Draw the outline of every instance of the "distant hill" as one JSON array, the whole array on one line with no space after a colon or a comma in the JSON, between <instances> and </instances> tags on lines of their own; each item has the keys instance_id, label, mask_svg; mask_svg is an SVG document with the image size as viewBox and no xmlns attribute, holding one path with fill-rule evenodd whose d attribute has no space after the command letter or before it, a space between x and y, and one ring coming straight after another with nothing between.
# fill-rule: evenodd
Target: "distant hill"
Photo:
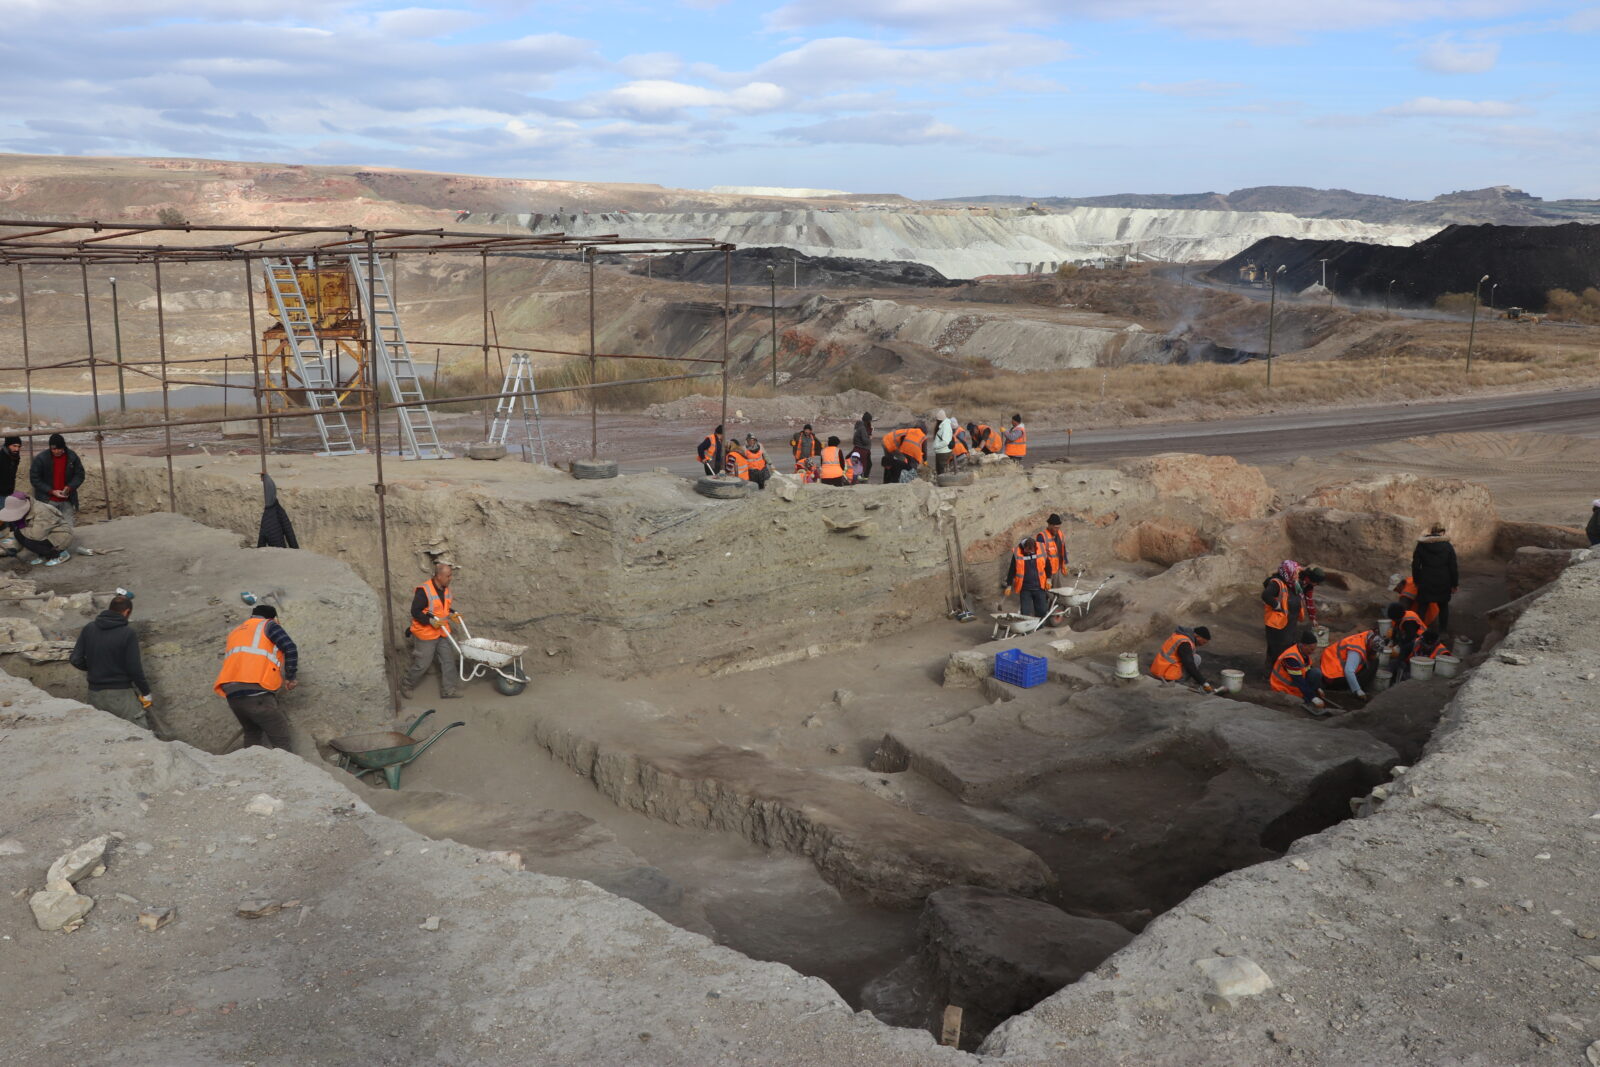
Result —
<instances>
[{"instance_id":1,"label":"distant hill","mask_svg":"<svg viewBox=\"0 0 1600 1067\"><path fill-rule=\"evenodd\" d=\"M1350 219L1370 222L1449 225L1454 224L1546 225L1572 221L1600 222L1600 200L1546 200L1507 186L1447 193L1424 202L1342 190L1292 186L1259 186L1222 193L1213 192L1178 194L1121 194L1074 198L1062 197L980 196L952 199L939 202L1004 206L1038 205L1043 208L1100 207L1242 211L1276 211L1309 218Z\"/></svg>"}]
</instances>

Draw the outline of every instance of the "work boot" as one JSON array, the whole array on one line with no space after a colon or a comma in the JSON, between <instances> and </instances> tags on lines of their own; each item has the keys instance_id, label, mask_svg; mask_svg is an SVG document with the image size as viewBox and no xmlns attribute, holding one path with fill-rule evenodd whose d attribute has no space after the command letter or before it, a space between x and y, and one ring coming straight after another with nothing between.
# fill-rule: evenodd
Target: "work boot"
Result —
<instances>
[{"instance_id":1,"label":"work boot","mask_svg":"<svg viewBox=\"0 0 1600 1067\"><path fill-rule=\"evenodd\" d=\"M463 695L458 692L451 692L447 693L441 693L440 699L457 699Z\"/></svg>"}]
</instances>

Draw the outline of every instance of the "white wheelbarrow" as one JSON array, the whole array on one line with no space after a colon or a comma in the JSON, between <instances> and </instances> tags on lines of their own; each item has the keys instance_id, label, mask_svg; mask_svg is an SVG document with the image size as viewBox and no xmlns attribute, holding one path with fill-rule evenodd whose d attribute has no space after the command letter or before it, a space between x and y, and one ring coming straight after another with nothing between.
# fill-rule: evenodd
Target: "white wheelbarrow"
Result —
<instances>
[{"instance_id":1,"label":"white wheelbarrow","mask_svg":"<svg viewBox=\"0 0 1600 1067\"><path fill-rule=\"evenodd\" d=\"M1079 618L1086 617L1096 596L1111 580L1108 576L1092 589L1081 589L1084 580L1081 576L1070 586L1050 589L1049 593L1056 605L1061 607L1064 615L1071 617L1075 611Z\"/></svg>"},{"instance_id":2,"label":"white wheelbarrow","mask_svg":"<svg viewBox=\"0 0 1600 1067\"><path fill-rule=\"evenodd\" d=\"M1032 633L1047 623L1050 618L1056 613L1058 605L1053 602L1043 617L1036 617L1015 612L1002 612L990 613L994 623L991 640L1003 640Z\"/></svg>"},{"instance_id":3,"label":"white wheelbarrow","mask_svg":"<svg viewBox=\"0 0 1600 1067\"><path fill-rule=\"evenodd\" d=\"M450 618L451 625L446 634L459 655L458 671L462 682L470 682L492 671L494 688L503 695L514 696L523 692L529 681L522 661L528 646L482 638L473 638L460 614L452 614ZM465 640L458 641L455 632L458 627Z\"/></svg>"}]
</instances>

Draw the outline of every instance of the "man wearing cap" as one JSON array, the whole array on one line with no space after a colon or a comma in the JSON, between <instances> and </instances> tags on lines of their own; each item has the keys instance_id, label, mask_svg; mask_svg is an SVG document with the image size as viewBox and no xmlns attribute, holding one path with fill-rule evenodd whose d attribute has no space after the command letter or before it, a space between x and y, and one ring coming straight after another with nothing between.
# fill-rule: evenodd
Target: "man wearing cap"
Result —
<instances>
[{"instance_id":1,"label":"man wearing cap","mask_svg":"<svg viewBox=\"0 0 1600 1067\"><path fill-rule=\"evenodd\" d=\"M120 594L112 597L106 610L82 628L69 658L70 665L87 674L88 703L145 729L152 729L148 716L150 687L144 673L138 637L129 621L133 604L131 596Z\"/></svg>"},{"instance_id":2,"label":"man wearing cap","mask_svg":"<svg viewBox=\"0 0 1600 1067\"><path fill-rule=\"evenodd\" d=\"M0 498L11 495L16 489L16 477L19 465L22 442L19 436L6 436L0 451Z\"/></svg>"},{"instance_id":3,"label":"man wearing cap","mask_svg":"<svg viewBox=\"0 0 1600 1067\"><path fill-rule=\"evenodd\" d=\"M18 558L32 565L56 566L70 559L71 527L59 510L52 505L31 499L24 493L12 493L0 508L0 523L8 523L19 547Z\"/></svg>"},{"instance_id":4,"label":"man wearing cap","mask_svg":"<svg viewBox=\"0 0 1600 1067\"><path fill-rule=\"evenodd\" d=\"M1201 658L1197 650L1211 641L1211 631L1204 625L1192 627L1178 627L1164 643L1152 661L1150 672L1152 676L1165 682L1184 681L1208 693L1215 692L1214 687L1204 678L1199 669Z\"/></svg>"},{"instance_id":5,"label":"man wearing cap","mask_svg":"<svg viewBox=\"0 0 1600 1067\"><path fill-rule=\"evenodd\" d=\"M277 610L271 605L257 604L251 616L229 633L225 645L225 657L213 689L226 699L243 731L244 747L259 746L293 750L288 720L278 704L278 692L296 689L298 666L297 647L277 620Z\"/></svg>"},{"instance_id":6,"label":"man wearing cap","mask_svg":"<svg viewBox=\"0 0 1600 1067\"><path fill-rule=\"evenodd\" d=\"M437 658L440 668L440 684L441 700L460 697L457 687L460 680L459 655L448 636L453 607L453 595L450 588L453 576L453 566L438 562L430 580L416 587L411 607L411 624L409 630L412 653L411 663L400 689L401 695L408 698Z\"/></svg>"},{"instance_id":7,"label":"man wearing cap","mask_svg":"<svg viewBox=\"0 0 1600 1067\"><path fill-rule=\"evenodd\" d=\"M58 510L70 529L74 525L78 501L78 489L85 479L85 469L77 453L68 448L61 433L50 434L48 449L35 456L30 467L30 481L36 501L47 502Z\"/></svg>"}]
</instances>

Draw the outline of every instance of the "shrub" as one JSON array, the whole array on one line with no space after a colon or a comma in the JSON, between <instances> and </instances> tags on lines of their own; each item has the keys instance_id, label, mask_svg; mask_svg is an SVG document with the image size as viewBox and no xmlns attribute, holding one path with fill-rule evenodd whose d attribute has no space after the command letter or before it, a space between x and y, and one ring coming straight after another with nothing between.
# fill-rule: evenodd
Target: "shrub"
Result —
<instances>
[{"instance_id":1,"label":"shrub","mask_svg":"<svg viewBox=\"0 0 1600 1067\"><path fill-rule=\"evenodd\" d=\"M1436 310L1449 313L1468 314L1472 311L1475 301L1475 294L1468 292L1444 293L1436 299L1435 306Z\"/></svg>"},{"instance_id":2,"label":"shrub","mask_svg":"<svg viewBox=\"0 0 1600 1067\"><path fill-rule=\"evenodd\" d=\"M188 220L181 211L174 207L161 208L158 214L158 220L162 225L171 226L183 226L188 224Z\"/></svg>"},{"instance_id":3,"label":"shrub","mask_svg":"<svg viewBox=\"0 0 1600 1067\"><path fill-rule=\"evenodd\" d=\"M888 399L892 392L887 382L879 376L872 373L858 363L850 365L835 381L835 391L840 393L855 390L861 390Z\"/></svg>"}]
</instances>

